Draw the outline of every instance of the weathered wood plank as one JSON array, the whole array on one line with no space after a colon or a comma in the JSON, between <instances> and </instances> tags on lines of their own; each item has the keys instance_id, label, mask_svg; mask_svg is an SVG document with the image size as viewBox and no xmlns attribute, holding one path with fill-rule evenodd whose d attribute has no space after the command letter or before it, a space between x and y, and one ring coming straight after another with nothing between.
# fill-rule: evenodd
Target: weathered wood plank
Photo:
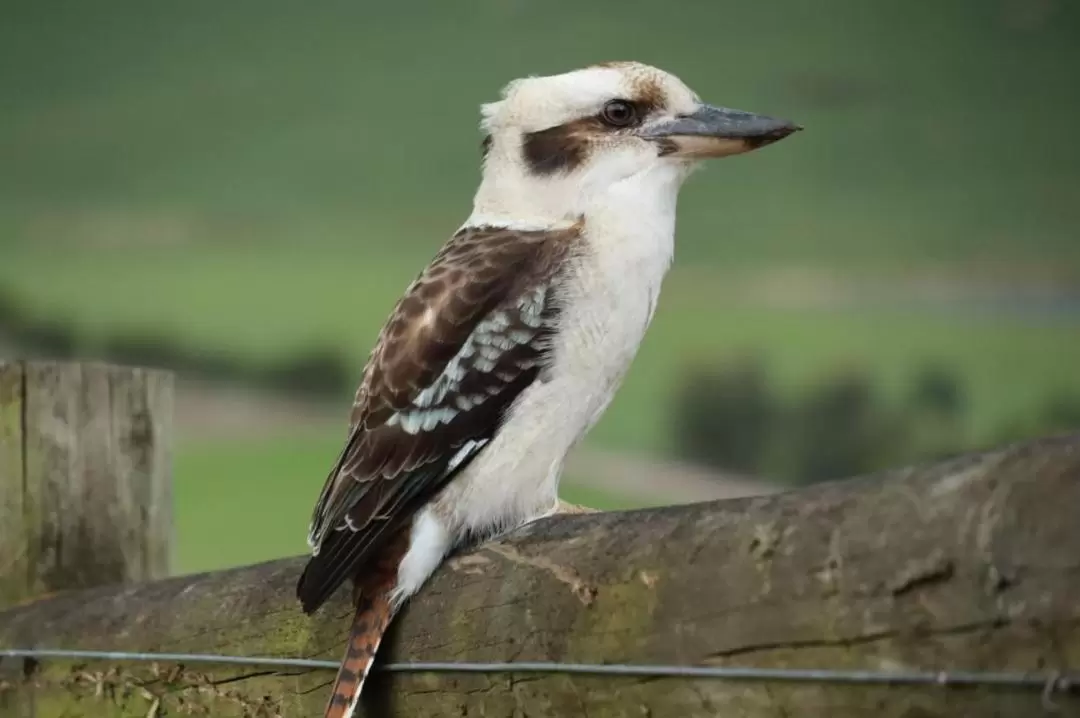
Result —
<instances>
[{"instance_id":1,"label":"weathered wood plank","mask_svg":"<svg viewBox=\"0 0 1080 718\"><path fill-rule=\"evenodd\" d=\"M123 376L111 375L109 383L114 482L116 493L114 506L132 539L123 545L130 550L124 555L125 575L145 579L163 577L169 573L172 527L172 486L171 477L172 455L172 377L167 373L137 369Z\"/></svg>"},{"instance_id":2,"label":"weathered wood plank","mask_svg":"<svg viewBox=\"0 0 1080 718\"><path fill-rule=\"evenodd\" d=\"M31 362L15 365L7 373L21 378L12 399L5 402L5 427L15 426L19 437L5 442L21 449L3 451L4 494L0 498L5 514L21 515L21 523L0 533L0 555L21 555L24 564L0 573L5 585L5 601L11 602L47 592L162 577L168 574L171 524L171 376L167 373L98 364ZM16 410L20 419L12 425Z\"/></svg>"},{"instance_id":3,"label":"weathered wood plank","mask_svg":"<svg viewBox=\"0 0 1080 718\"><path fill-rule=\"evenodd\" d=\"M1080 663L1080 442L1080 433L971 456L940 464L770 496L630 512L556 516L453 558L409 606L390 635L381 660L624 662L888 670L1069 671ZM982 716L1027 718L1044 714L1039 691L532 675L429 675L375 675L365 696L366 716L662 717L915 718ZM339 658L350 611L343 594L312 619L301 615L293 593L302 558L133 586L71 593L0 614L0 645ZM139 664L83 665L55 661L11 671L0 707L23 716L34 701L37 718L65 715L146 716L153 710L220 716L319 716L332 673ZM1080 716L1077 695L1056 695L1057 716Z\"/></svg>"},{"instance_id":4,"label":"weathered wood plank","mask_svg":"<svg viewBox=\"0 0 1080 718\"><path fill-rule=\"evenodd\" d=\"M26 535L24 508L23 441L22 425L24 405L23 398L23 369L21 363L0 363L0 607L10 605L25 595L24 585L31 572L25 545L15 537Z\"/></svg>"}]
</instances>

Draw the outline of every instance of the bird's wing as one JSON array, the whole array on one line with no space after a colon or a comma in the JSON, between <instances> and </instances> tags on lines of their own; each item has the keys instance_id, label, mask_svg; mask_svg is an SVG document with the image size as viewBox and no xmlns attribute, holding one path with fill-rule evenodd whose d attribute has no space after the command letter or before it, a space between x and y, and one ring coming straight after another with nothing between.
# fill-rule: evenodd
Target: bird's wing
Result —
<instances>
[{"instance_id":1,"label":"bird's wing","mask_svg":"<svg viewBox=\"0 0 1080 718\"><path fill-rule=\"evenodd\" d=\"M305 611L315 610L345 579L355 576L367 559L430 498L483 449L495 433L508 407L542 370L557 308L552 285L580 237L580 227L549 231L519 231L500 228L466 228L453 237L406 292L383 329L365 369L353 409L351 430L346 446L328 477L313 514L309 538L314 554L297 586Z\"/></svg>"}]
</instances>

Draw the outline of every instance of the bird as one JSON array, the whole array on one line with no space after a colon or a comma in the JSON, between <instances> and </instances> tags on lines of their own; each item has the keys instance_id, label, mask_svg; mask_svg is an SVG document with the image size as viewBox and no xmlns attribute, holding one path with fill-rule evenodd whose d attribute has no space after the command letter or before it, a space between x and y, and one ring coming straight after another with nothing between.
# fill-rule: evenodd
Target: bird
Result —
<instances>
[{"instance_id":1,"label":"bird","mask_svg":"<svg viewBox=\"0 0 1080 718\"><path fill-rule=\"evenodd\" d=\"M641 62L606 62L557 74L524 77L506 84L497 101L481 105L482 173L469 216L410 285L394 307L369 356L352 407L347 439L317 499L307 536L311 554L296 587L303 612L313 613L341 586L351 580L356 609L344 655L325 710L325 718L352 718L384 632L405 601L420 589L450 551L485 541L557 511L559 481L565 458L607 408L630 365L654 315L663 280L673 260L677 195L685 180L703 160L741 154L781 140L802 127L786 120L707 104L675 75Z\"/></svg>"}]
</instances>

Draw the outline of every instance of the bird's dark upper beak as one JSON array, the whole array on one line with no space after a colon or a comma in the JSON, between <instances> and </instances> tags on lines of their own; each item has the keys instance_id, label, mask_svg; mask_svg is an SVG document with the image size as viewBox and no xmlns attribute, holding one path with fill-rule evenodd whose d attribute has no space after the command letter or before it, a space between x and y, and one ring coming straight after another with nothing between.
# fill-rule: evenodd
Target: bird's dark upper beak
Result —
<instances>
[{"instance_id":1,"label":"bird's dark upper beak","mask_svg":"<svg viewBox=\"0 0 1080 718\"><path fill-rule=\"evenodd\" d=\"M720 157L743 153L775 142L803 128L789 121L732 109L703 105L692 113L660 121L642 128L641 136L657 142L662 156L674 156L690 158Z\"/></svg>"}]
</instances>

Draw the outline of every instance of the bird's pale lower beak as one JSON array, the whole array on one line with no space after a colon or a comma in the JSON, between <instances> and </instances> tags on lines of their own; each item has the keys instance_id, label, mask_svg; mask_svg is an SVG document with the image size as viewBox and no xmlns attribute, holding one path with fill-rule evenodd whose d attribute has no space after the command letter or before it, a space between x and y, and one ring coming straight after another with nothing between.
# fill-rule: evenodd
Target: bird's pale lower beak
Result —
<instances>
[{"instance_id":1,"label":"bird's pale lower beak","mask_svg":"<svg viewBox=\"0 0 1080 718\"><path fill-rule=\"evenodd\" d=\"M775 142L803 128L789 121L732 109L703 105L693 113L665 120L643 128L642 137L657 142L661 155L696 159L722 157L747 152Z\"/></svg>"}]
</instances>

